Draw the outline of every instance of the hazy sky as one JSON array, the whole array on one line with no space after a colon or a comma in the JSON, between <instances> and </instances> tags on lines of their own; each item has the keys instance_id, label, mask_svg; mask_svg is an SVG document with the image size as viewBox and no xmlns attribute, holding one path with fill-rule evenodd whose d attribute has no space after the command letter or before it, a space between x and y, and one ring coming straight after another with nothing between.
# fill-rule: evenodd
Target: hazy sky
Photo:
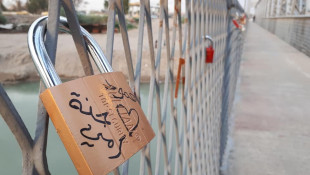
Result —
<instances>
[{"instance_id":1,"label":"hazy sky","mask_svg":"<svg viewBox=\"0 0 310 175\"><path fill-rule=\"evenodd\" d=\"M103 8L103 4L104 0L95 0L97 1L91 0L93 1L89 0L84 0L85 2L79 7L81 8L85 10L85 9L90 10L90 9L101 10ZM174 8L174 0L168 0L169 5L168 3L169 12L173 12ZM151 5L155 6L155 5L159 4L159 0L151 0ZM140 0L130 0L130 2L140 2ZM185 8L185 1L183 0L182 3ZM181 10L183 11L186 9L184 8ZM88 3L86 4L85 4L86 1Z\"/></svg>"},{"instance_id":2,"label":"hazy sky","mask_svg":"<svg viewBox=\"0 0 310 175\"><path fill-rule=\"evenodd\" d=\"M80 6L80 8L86 10L84 9L91 10L99 10L99 11L103 9L104 8L103 6L104 0L84 0L84 1ZM168 2L169 12L173 12L174 8L174 0L168 0ZM14 4L15 2L15 0L3 0L3 3L8 7ZM159 0L151 0L151 5L155 5L159 3ZM245 3L245 1L254 1L252 0L239 0L240 3L243 7ZM182 10L184 13L185 9L185 0L183 0L182 3ZM130 2L138 2L141 0L130 0ZM24 3L28 0L20 0Z\"/></svg>"},{"instance_id":3,"label":"hazy sky","mask_svg":"<svg viewBox=\"0 0 310 175\"><path fill-rule=\"evenodd\" d=\"M88 2L90 3L86 5L89 6L86 8L92 9L96 9L103 8L103 4L104 0L96 0L96 2L93 0L94 1L87 0L83 0ZM169 12L173 12L174 10L174 0L168 0L168 4ZM155 5L160 3L158 2L161 0L151 0L151 5ZM185 0L183 0L182 3L182 9L181 9L184 13L185 9ZM239 0L240 4L243 6L244 6L244 2L249 0ZM130 0L130 2L140 2L140 0Z\"/></svg>"}]
</instances>

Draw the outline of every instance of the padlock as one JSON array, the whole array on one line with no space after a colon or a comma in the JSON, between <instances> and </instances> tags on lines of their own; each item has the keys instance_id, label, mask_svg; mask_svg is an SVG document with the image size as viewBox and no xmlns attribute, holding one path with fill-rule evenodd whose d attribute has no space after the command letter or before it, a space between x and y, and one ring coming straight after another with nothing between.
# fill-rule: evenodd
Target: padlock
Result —
<instances>
[{"instance_id":1,"label":"padlock","mask_svg":"<svg viewBox=\"0 0 310 175\"><path fill-rule=\"evenodd\" d=\"M209 36L207 35L202 38L209 40L211 43L211 45L210 46L206 48L206 52L205 54L206 56L205 63L213 63L214 54L213 41L213 39Z\"/></svg>"},{"instance_id":2,"label":"padlock","mask_svg":"<svg viewBox=\"0 0 310 175\"><path fill-rule=\"evenodd\" d=\"M235 24L235 27L239 29L240 27L238 23L234 18L233 21L232 19L234 26Z\"/></svg>"},{"instance_id":3,"label":"padlock","mask_svg":"<svg viewBox=\"0 0 310 175\"><path fill-rule=\"evenodd\" d=\"M246 13L243 13L240 18L240 24L244 26L246 23L246 18L247 18L245 14Z\"/></svg>"},{"instance_id":4,"label":"padlock","mask_svg":"<svg viewBox=\"0 0 310 175\"><path fill-rule=\"evenodd\" d=\"M208 46L210 47L206 48L206 63L213 63L214 51L214 50L212 46Z\"/></svg>"},{"instance_id":5,"label":"padlock","mask_svg":"<svg viewBox=\"0 0 310 175\"><path fill-rule=\"evenodd\" d=\"M179 84L181 76L181 71L182 67L185 63L185 59L183 58L179 58L179 63L177 77L176 81L175 94L175 98L179 97L178 96L178 95ZM183 85L184 88L185 78L186 77L182 77Z\"/></svg>"},{"instance_id":6,"label":"padlock","mask_svg":"<svg viewBox=\"0 0 310 175\"><path fill-rule=\"evenodd\" d=\"M53 66L46 51L43 40L45 33L47 17L41 17L34 22L31 26L28 33L28 47L36 67L47 89L39 95L65 147L79 174L107 174L132 156L153 139L155 135L139 104L139 102L127 83L124 75L120 72L112 72L112 69L105 57L99 46L87 31L82 28L81 29L87 48L99 69L103 74L89 76L62 83ZM70 33L67 22L65 18L60 18L60 30Z\"/></svg>"}]
</instances>

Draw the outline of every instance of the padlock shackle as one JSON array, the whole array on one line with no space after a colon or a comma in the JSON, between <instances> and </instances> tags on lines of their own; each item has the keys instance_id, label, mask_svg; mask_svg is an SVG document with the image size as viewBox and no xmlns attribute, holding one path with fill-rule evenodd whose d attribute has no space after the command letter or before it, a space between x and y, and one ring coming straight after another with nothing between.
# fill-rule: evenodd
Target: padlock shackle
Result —
<instances>
[{"instance_id":1,"label":"padlock shackle","mask_svg":"<svg viewBox=\"0 0 310 175\"><path fill-rule=\"evenodd\" d=\"M45 38L47 21L47 15L34 21L30 27L28 33L28 47L34 63L44 83L47 88L61 84L61 81L47 53L43 39ZM99 45L95 40L85 29L81 27L81 31L85 41L87 49L89 53L93 59L101 73L112 72L113 70L103 53ZM60 16L60 23L59 28L62 32L71 33L66 18Z\"/></svg>"},{"instance_id":2,"label":"padlock shackle","mask_svg":"<svg viewBox=\"0 0 310 175\"><path fill-rule=\"evenodd\" d=\"M45 29L45 25L42 23L48 18L46 17L41 17L33 22L29 29L28 34L28 45L29 51L34 63L36 68L40 75L43 82L47 88L61 84L61 81L47 53L43 40L43 34Z\"/></svg>"},{"instance_id":3,"label":"padlock shackle","mask_svg":"<svg viewBox=\"0 0 310 175\"><path fill-rule=\"evenodd\" d=\"M211 36L207 35L206 35L202 37L202 39L209 40L211 43L212 48L214 45L214 41Z\"/></svg>"}]
</instances>

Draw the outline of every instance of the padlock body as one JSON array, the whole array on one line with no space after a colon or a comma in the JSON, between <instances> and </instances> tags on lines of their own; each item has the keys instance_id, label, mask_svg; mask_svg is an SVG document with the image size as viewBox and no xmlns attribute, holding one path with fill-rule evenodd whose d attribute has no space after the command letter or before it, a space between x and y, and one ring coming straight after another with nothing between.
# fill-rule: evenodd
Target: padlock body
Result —
<instances>
[{"instance_id":1,"label":"padlock body","mask_svg":"<svg viewBox=\"0 0 310 175\"><path fill-rule=\"evenodd\" d=\"M206 49L206 58L205 62L208 63L213 63L214 51L213 47L211 46L207 48Z\"/></svg>"},{"instance_id":2,"label":"padlock body","mask_svg":"<svg viewBox=\"0 0 310 175\"><path fill-rule=\"evenodd\" d=\"M80 79L70 81L48 89L43 92L40 97L65 147L79 174L107 174L132 156L150 142L155 135L139 104L138 100L127 83L124 75L120 72L112 72L80 78Z\"/></svg>"},{"instance_id":3,"label":"padlock body","mask_svg":"<svg viewBox=\"0 0 310 175\"><path fill-rule=\"evenodd\" d=\"M236 28L240 28L239 24L238 23L234 18L233 20L233 24L234 24Z\"/></svg>"}]
</instances>

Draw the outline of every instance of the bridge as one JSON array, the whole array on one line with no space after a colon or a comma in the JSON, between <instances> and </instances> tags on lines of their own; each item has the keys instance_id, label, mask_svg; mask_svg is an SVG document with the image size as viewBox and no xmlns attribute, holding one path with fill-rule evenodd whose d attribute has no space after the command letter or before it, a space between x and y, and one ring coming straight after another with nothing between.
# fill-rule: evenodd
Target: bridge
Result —
<instances>
[{"instance_id":1,"label":"bridge","mask_svg":"<svg viewBox=\"0 0 310 175\"><path fill-rule=\"evenodd\" d=\"M72 0L50 1L48 20L42 18L37 24L42 30L43 34L33 33L37 42L42 41L43 45L33 44L28 47L42 48L41 53L52 61L49 65L55 64L57 57L58 29L71 33L85 76L93 75L97 65L101 72L102 65L91 63L90 58L101 56L115 70L118 64L122 64L121 71L126 75L128 84L144 112L156 135L154 139L131 158L118 162L117 167L110 172L114 174L206 174L210 175L275 174L307 174L309 170L309 129L308 124L310 111L309 107L310 70L309 47L309 22L310 2L293 0L262 0L257 3L255 21L244 23L244 11L237 0L221 0L185 1L185 11L182 12L181 1L176 0L174 12L170 20L168 10L168 0L160 1L160 15L157 21L151 17L149 0L140 0L139 28L132 32L128 32L122 0L109 0L107 32L103 38L99 34L96 39L105 39L105 46L94 45L92 40L86 32L80 28ZM45 108L38 98L37 120L34 128L27 128L25 121L26 113L19 110L4 86L0 85L0 113L12 136L14 136L20 148L21 154L15 169L24 174L61 174L64 170L52 167L66 163L70 165L67 173L85 172L80 169L84 165L92 172L98 171L90 166L94 161L87 162L83 165L76 163L76 158L70 154L73 164L69 160L61 159L53 163L49 162L50 158L46 151L48 136L56 132L52 125L53 133L48 133L49 119ZM146 92L144 92L141 78L147 74L149 81ZM68 21L59 18L59 10L63 6ZM116 20L119 24L120 34L115 33ZM122 60L114 59L119 52L124 55ZM9 174L13 171L0 168L1 173ZM137 37L137 46L132 46L133 37ZM41 81L40 92L46 89ZM102 161L103 165L108 167L109 161ZM0 167L9 166L3 161ZM121 41L119 45L115 45L117 39ZM29 132L35 128L35 135ZM134 32L138 36L130 36ZM142 56L145 51L148 56Z\"/></svg>"},{"instance_id":2,"label":"bridge","mask_svg":"<svg viewBox=\"0 0 310 175\"><path fill-rule=\"evenodd\" d=\"M309 59L310 53L310 15L310 2L302 1L260 0L256 6L256 22L249 25L242 59L239 80L239 88L237 88L234 112L234 130L231 134L233 142L233 146L231 156L228 161L227 173L240 175L279 174L283 175L296 174L306 175L309 171L309 160L310 152L307 148L310 146L309 137L309 128L308 124L310 111L308 107L310 103L309 99L310 95L309 91L310 85L309 81L310 75L310 63Z\"/></svg>"},{"instance_id":3,"label":"bridge","mask_svg":"<svg viewBox=\"0 0 310 175\"><path fill-rule=\"evenodd\" d=\"M309 165L308 161L310 153L309 149L310 143L308 133L310 129L308 125L310 111L308 107L310 104L309 98L310 96L309 92L310 64L309 57L279 38L255 23L250 23L248 29L241 66L239 80L239 87L237 90L233 115L235 120L234 129L232 133L233 145L232 151L228 166L231 174L245 175L248 174L256 175L261 174L308 174L309 170Z\"/></svg>"}]
</instances>

